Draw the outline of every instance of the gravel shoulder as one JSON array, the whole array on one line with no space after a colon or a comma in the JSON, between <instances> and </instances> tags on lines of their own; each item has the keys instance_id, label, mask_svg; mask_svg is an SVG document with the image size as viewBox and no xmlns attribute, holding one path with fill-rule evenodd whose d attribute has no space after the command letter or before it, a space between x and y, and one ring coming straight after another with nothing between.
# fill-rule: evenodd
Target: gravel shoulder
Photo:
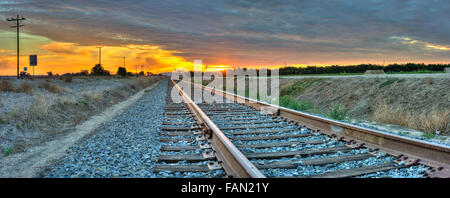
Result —
<instances>
[{"instance_id":1,"label":"gravel shoulder","mask_svg":"<svg viewBox=\"0 0 450 198\"><path fill-rule=\"evenodd\" d=\"M158 177L150 170L158 158L160 145L159 138L159 132L162 124L163 114L165 106L165 98L167 91L168 80L164 79L150 92L146 93L142 98L109 121L101 125L92 136L84 139L68 149L67 153L60 158L51 166L47 167L46 171L42 173L41 177L71 178L88 177Z\"/></svg>"},{"instance_id":2,"label":"gravel shoulder","mask_svg":"<svg viewBox=\"0 0 450 198\"><path fill-rule=\"evenodd\" d=\"M42 145L36 146L29 149L25 153L20 153L5 157L0 160L0 177L23 177L28 178L33 177L37 177L44 168L63 155L68 148L69 148L84 137L94 132L101 124L106 122L122 112L141 98L146 94L147 90L152 89L158 85L156 84L140 91L125 101L119 103L108 108L103 112L90 118L90 119L75 127L75 131L52 141L47 142Z\"/></svg>"}]
</instances>

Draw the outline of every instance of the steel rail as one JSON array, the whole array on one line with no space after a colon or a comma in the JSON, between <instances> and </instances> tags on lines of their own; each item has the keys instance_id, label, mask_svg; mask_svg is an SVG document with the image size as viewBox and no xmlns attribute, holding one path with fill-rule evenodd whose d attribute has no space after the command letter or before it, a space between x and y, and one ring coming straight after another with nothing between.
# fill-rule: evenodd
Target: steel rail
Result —
<instances>
[{"instance_id":1,"label":"steel rail","mask_svg":"<svg viewBox=\"0 0 450 198\"><path fill-rule=\"evenodd\" d=\"M177 84L176 82L171 79L174 86L182 97L183 101L196 116L196 117L200 119L203 124L210 132L210 138L212 142L212 147L216 152L216 156L219 160L223 162L222 166L229 176L240 178L266 178L245 156L224 134L210 119L186 94Z\"/></svg>"},{"instance_id":2,"label":"steel rail","mask_svg":"<svg viewBox=\"0 0 450 198\"><path fill-rule=\"evenodd\" d=\"M427 174L431 177L450 177L450 146L415 139L389 133L374 129L367 128L322 117L303 112L298 111L259 101L232 93L212 88L191 82L183 81L213 93L219 93L225 98L233 101L237 101L256 109L271 109L273 113L276 110L276 115L285 118L295 121L309 128L328 135L337 137L342 140L349 142L355 147L359 147L364 146L378 150L400 158L410 163L416 163L425 165L434 168Z\"/></svg>"}]
</instances>

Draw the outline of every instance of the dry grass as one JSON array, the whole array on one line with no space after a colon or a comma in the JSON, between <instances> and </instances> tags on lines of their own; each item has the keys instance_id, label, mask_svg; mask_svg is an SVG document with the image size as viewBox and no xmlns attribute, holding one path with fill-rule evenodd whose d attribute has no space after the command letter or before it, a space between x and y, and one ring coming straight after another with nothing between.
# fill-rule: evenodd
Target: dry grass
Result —
<instances>
[{"instance_id":1,"label":"dry grass","mask_svg":"<svg viewBox=\"0 0 450 198\"><path fill-rule=\"evenodd\" d=\"M111 105L119 102L133 94L143 86L147 86L159 80L159 78L150 79L148 78L136 78L134 79L126 79L120 84L115 85L103 90L91 90L79 92L75 96L62 94L50 94L40 89L34 90L33 96L26 96L34 99L33 104L26 108L17 108L0 115L0 123L2 127L7 126L15 129L8 135L0 136L0 152L6 148L9 153L16 153L24 151L27 148L41 142L50 140L58 135L71 131L73 127L87 119L91 116L102 111L107 107ZM62 93L62 88L48 80L40 84L39 87L54 93ZM136 89L130 88L130 85L134 85ZM27 87L27 85L20 85L22 86ZM11 84L7 87L12 87Z\"/></svg>"},{"instance_id":2,"label":"dry grass","mask_svg":"<svg viewBox=\"0 0 450 198\"><path fill-rule=\"evenodd\" d=\"M32 127L37 125L43 121L41 120L45 120L49 113L49 111L50 103L48 98L45 98L41 95L37 95L34 104L29 108L25 110L21 110L17 109L11 112L10 111L9 117L10 115L10 120L13 120L18 124L15 126L20 127Z\"/></svg>"},{"instance_id":3,"label":"dry grass","mask_svg":"<svg viewBox=\"0 0 450 198\"><path fill-rule=\"evenodd\" d=\"M100 102L103 97L103 93L101 92L95 91L91 91L93 92L89 92L85 94L83 94L83 98L87 101L91 101Z\"/></svg>"},{"instance_id":4,"label":"dry grass","mask_svg":"<svg viewBox=\"0 0 450 198\"><path fill-rule=\"evenodd\" d=\"M14 91L14 89L12 83L7 80L1 80L0 83L0 91L4 92L8 91L10 92Z\"/></svg>"},{"instance_id":5,"label":"dry grass","mask_svg":"<svg viewBox=\"0 0 450 198\"><path fill-rule=\"evenodd\" d=\"M34 96L35 100L34 104L25 110L17 110L10 112L8 120L14 120L18 123L17 127L34 128L40 128L41 130L45 128L53 128L48 125L59 125L62 123L68 122L77 124L82 120L86 120L87 112L91 113L110 105L113 104L134 93L134 91L129 91L128 92L124 85L101 91L89 91L82 94L80 98L69 98L62 96L49 96L45 97L41 94L37 94ZM40 83L39 87L54 93L61 93L62 89L56 84L47 81ZM137 80L132 82L136 88L156 82L158 80L140 79L135 79ZM33 87L28 83L24 82L21 85L24 91Z\"/></svg>"},{"instance_id":6,"label":"dry grass","mask_svg":"<svg viewBox=\"0 0 450 198\"><path fill-rule=\"evenodd\" d=\"M390 106L385 102L379 102L376 106L374 111L373 118L374 121L390 124L393 124L403 126L414 129L423 131L427 133L433 134L437 131L439 131L446 134L450 133L450 109L434 110L426 112L417 113L417 112L408 111L399 107L394 107Z\"/></svg>"},{"instance_id":7,"label":"dry grass","mask_svg":"<svg viewBox=\"0 0 450 198\"><path fill-rule=\"evenodd\" d=\"M366 70L364 74L366 75L375 74L385 74L384 70L380 69L382 70Z\"/></svg>"},{"instance_id":8,"label":"dry grass","mask_svg":"<svg viewBox=\"0 0 450 198\"><path fill-rule=\"evenodd\" d=\"M16 91L19 92L28 93L26 94L32 95L33 91L33 87L30 83L26 82L22 82L20 86Z\"/></svg>"},{"instance_id":9,"label":"dry grass","mask_svg":"<svg viewBox=\"0 0 450 198\"><path fill-rule=\"evenodd\" d=\"M432 85L434 83L434 79L432 77L428 77L427 80L427 84Z\"/></svg>"},{"instance_id":10,"label":"dry grass","mask_svg":"<svg viewBox=\"0 0 450 198\"><path fill-rule=\"evenodd\" d=\"M39 88L42 88L48 90L49 92L56 93L61 93L62 91L61 87L59 85L55 84L45 81L46 82L42 82L39 86Z\"/></svg>"},{"instance_id":11,"label":"dry grass","mask_svg":"<svg viewBox=\"0 0 450 198\"><path fill-rule=\"evenodd\" d=\"M62 79L64 82L69 83L73 81L73 77L69 75L70 76L63 76Z\"/></svg>"},{"instance_id":12,"label":"dry grass","mask_svg":"<svg viewBox=\"0 0 450 198\"><path fill-rule=\"evenodd\" d=\"M135 89L141 89L146 87L154 83L160 79L158 78L154 78L142 77L138 77L140 78L135 78L131 80L133 81L129 83L130 88Z\"/></svg>"}]
</instances>

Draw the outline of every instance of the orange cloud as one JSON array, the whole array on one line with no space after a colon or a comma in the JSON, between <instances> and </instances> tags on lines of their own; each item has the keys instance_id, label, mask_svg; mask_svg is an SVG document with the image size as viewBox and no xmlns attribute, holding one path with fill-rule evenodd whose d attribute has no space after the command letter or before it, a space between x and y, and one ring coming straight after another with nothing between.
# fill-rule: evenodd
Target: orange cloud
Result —
<instances>
[{"instance_id":1,"label":"orange cloud","mask_svg":"<svg viewBox=\"0 0 450 198\"><path fill-rule=\"evenodd\" d=\"M418 40L403 36L392 36L391 38L399 41L403 44L406 44L420 46L424 47L426 49L430 50L445 51L449 51L450 49L450 47L442 45L436 44L431 43L429 42Z\"/></svg>"},{"instance_id":2,"label":"orange cloud","mask_svg":"<svg viewBox=\"0 0 450 198\"><path fill-rule=\"evenodd\" d=\"M90 53L90 51L88 50L82 49L81 50L79 46L73 43L59 43L55 42L55 43L48 44L40 46L38 47L41 49L58 54L77 54L86 55Z\"/></svg>"},{"instance_id":3,"label":"orange cloud","mask_svg":"<svg viewBox=\"0 0 450 198\"><path fill-rule=\"evenodd\" d=\"M441 45L431 44L432 43L428 43L427 42L426 47L437 50L448 51L450 50L450 47L445 46Z\"/></svg>"}]
</instances>

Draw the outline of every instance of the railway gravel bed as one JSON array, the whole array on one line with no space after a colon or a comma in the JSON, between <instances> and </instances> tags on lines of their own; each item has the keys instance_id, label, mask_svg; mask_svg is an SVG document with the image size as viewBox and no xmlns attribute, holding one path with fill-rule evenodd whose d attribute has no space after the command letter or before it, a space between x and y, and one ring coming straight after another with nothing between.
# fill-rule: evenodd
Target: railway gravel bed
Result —
<instances>
[{"instance_id":1,"label":"railway gravel bed","mask_svg":"<svg viewBox=\"0 0 450 198\"><path fill-rule=\"evenodd\" d=\"M71 147L66 155L59 160L55 164L49 171L44 174L44 177L72 178L73 177L158 177L151 170L158 158L160 145L159 138L160 127L163 121L162 119L165 105L165 98L167 87L167 80L162 80L157 86L121 114L115 117L110 121L99 128L95 134L90 137L83 140L75 146Z\"/></svg>"},{"instance_id":2,"label":"railway gravel bed","mask_svg":"<svg viewBox=\"0 0 450 198\"><path fill-rule=\"evenodd\" d=\"M347 143L316 132L306 127L276 116L263 114L259 111L245 105L236 103L199 103L198 105L211 119L217 126L244 154L267 177L391 177L425 177L428 168L421 165L405 164L392 156L362 147L352 148Z\"/></svg>"},{"instance_id":3,"label":"railway gravel bed","mask_svg":"<svg viewBox=\"0 0 450 198\"><path fill-rule=\"evenodd\" d=\"M67 155L60 160L45 176L50 177L173 177L193 178L198 177L215 178L228 177L211 147L206 129L189 110L186 104L174 103L169 96L172 84L165 80L130 108L100 128L96 134L70 149ZM197 103L202 110L240 151L267 177L294 177L306 178L313 177L324 178L355 177L368 178L391 177L412 178L427 177L426 172L430 168L415 163L407 164L395 157L362 146L354 147L348 143L313 130L298 123L273 115L268 115L245 105L236 103Z\"/></svg>"}]
</instances>

